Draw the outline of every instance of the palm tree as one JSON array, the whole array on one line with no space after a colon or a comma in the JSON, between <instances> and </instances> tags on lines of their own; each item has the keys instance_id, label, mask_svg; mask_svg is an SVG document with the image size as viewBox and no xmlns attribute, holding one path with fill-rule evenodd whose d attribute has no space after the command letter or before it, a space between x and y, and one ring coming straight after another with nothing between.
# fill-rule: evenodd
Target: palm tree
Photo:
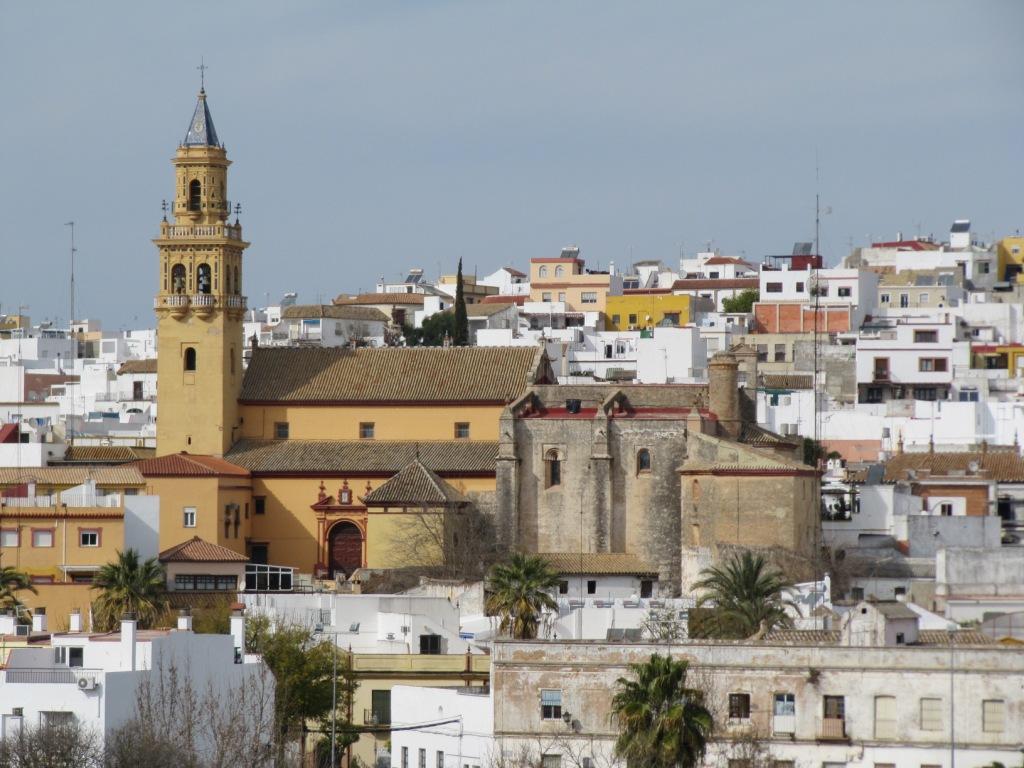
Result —
<instances>
[{"instance_id":1,"label":"palm tree","mask_svg":"<svg viewBox=\"0 0 1024 768\"><path fill-rule=\"evenodd\" d=\"M615 745L615 754L629 764L653 768L691 768L700 764L705 754L707 741L713 729L713 717L704 704L703 691L687 687L688 661L654 653L647 662L629 665L631 678L619 678L611 708L619 723L620 733Z\"/></svg>"},{"instance_id":2,"label":"palm tree","mask_svg":"<svg viewBox=\"0 0 1024 768\"><path fill-rule=\"evenodd\" d=\"M540 615L544 608L556 610L557 604L551 593L558 584L558 575L542 557L513 553L509 561L492 567L488 581L489 594L486 601L487 614L500 616L499 632L507 633L517 639L536 639L539 626Z\"/></svg>"},{"instance_id":3,"label":"palm tree","mask_svg":"<svg viewBox=\"0 0 1024 768\"><path fill-rule=\"evenodd\" d=\"M165 575L163 569L155 557L141 563L138 553L132 549L117 552L117 559L101 567L93 584L93 588L102 591L92 606L97 627L107 631L112 630L124 614L130 612L135 614L141 626L150 626L167 607L165 593Z\"/></svg>"},{"instance_id":4,"label":"palm tree","mask_svg":"<svg viewBox=\"0 0 1024 768\"><path fill-rule=\"evenodd\" d=\"M704 577L694 585L694 590L704 591L697 603L697 608L712 607L699 634L717 638L745 639L757 634L763 635L777 628L792 626L792 619L786 611L786 605L790 603L791 584L779 570L769 567L763 555L745 551L741 554L734 554L723 566L706 568L700 574Z\"/></svg>"},{"instance_id":5,"label":"palm tree","mask_svg":"<svg viewBox=\"0 0 1024 768\"><path fill-rule=\"evenodd\" d=\"M0 610L12 610L19 616L28 612L27 607L17 598L17 593L21 591L37 592L31 581L30 577L25 573L11 566L2 566L0 570Z\"/></svg>"}]
</instances>

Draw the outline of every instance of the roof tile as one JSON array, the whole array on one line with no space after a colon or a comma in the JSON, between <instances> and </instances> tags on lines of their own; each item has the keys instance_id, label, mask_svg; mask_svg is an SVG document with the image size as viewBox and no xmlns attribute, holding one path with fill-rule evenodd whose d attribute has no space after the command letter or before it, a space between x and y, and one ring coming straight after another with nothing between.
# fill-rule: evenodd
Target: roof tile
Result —
<instances>
[{"instance_id":1,"label":"roof tile","mask_svg":"<svg viewBox=\"0 0 1024 768\"><path fill-rule=\"evenodd\" d=\"M159 562L248 562L249 558L230 549L206 541L195 535L193 538L169 548L159 554Z\"/></svg>"},{"instance_id":2,"label":"roof tile","mask_svg":"<svg viewBox=\"0 0 1024 768\"><path fill-rule=\"evenodd\" d=\"M956 473L963 476L984 479L993 479L998 482L1013 483L1024 482L1024 459L1013 449L989 447L986 451L899 453L893 456L885 464L884 482L904 481L908 479L908 469L920 473L927 470L931 478L943 477ZM972 462L976 462L978 473L974 473L971 466Z\"/></svg>"},{"instance_id":3,"label":"roof tile","mask_svg":"<svg viewBox=\"0 0 1024 768\"><path fill-rule=\"evenodd\" d=\"M429 504L442 505L468 503L468 498L437 475L416 458L413 462L404 467L394 476L364 497L363 502L368 506L395 506Z\"/></svg>"},{"instance_id":4,"label":"roof tile","mask_svg":"<svg viewBox=\"0 0 1024 768\"><path fill-rule=\"evenodd\" d=\"M548 561L554 570L561 574L582 575L658 575L658 569L643 561L635 555L626 553L580 553L540 553L538 556Z\"/></svg>"},{"instance_id":5,"label":"roof tile","mask_svg":"<svg viewBox=\"0 0 1024 768\"><path fill-rule=\"evenodd\" d=\"M176 454L170 454L138 462L134 465L144 477L220 477L224 476L247 477L250 473L245 469L221 458L205 455L194 455L183 452Z\"/></svg>"}]
</instances>

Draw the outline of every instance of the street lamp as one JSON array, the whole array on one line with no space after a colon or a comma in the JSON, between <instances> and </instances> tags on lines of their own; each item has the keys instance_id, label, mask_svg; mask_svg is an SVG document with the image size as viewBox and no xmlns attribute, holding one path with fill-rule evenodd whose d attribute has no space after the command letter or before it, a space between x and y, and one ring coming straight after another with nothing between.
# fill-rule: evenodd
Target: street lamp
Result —
<instances>
[{"instance_id":1,"label":"street lamp","mask_svg":"<svg viewBox=\"0 0 1024 768\"><path fill-rule=\"evenodd\" d=\"M332 637L333 653L332 694L331 731L331 768L337 768L336 749L336 725L337 703L337 632L324 632L323 624L317 623L314 628L314 634L324 637L328 636Z\"/></svg>"}]
</instances>

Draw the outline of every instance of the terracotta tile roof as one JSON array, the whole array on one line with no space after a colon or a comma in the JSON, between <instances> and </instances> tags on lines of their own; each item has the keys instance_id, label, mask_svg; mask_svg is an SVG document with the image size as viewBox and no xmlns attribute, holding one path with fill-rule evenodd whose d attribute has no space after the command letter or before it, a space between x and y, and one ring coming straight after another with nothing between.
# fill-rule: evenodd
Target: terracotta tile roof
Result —
<instances>
[{"instance_id":1,"label":"terracotta tile roof","mask_svg":"<svg viewBox=\"0 0 1024 768\"><path fill-rule=\"evenodd\" d=\"M294 348L256 348L245 376L240 400L246 402L369 403L479 402L484 403L507 403L519 397L536 379L542 368L543 350L533 347L368 348L354 349Z\"/></svg>"},{"instance_id":2,"label":"terracotta tile roof","mask_svg":"<svg viewBox=\"0 0 1024 768\"><path fill-rule=\"evenodd\" d=\"M468 304L466 308L468 317L489 317L499 313L508 309L515 302L494 302L482 303Z\"/></svg>"},{"instance_id":3,"label":"terracotta tile roof","mask_svg":"<svg viewBox=\"0 0 1024 768\"><path fill-rule=\"evenodd\" d=\"M790 446L795 448L802 439L798 437L782 436L758 425L749 422L745 422L742 427L740 435L740 442L751 445L770 446Z\"/></svg>"},{"instance_id":4,"label":"terracotta tile roof","mask_svg":"<svg viewBox=\"0 0 1024 768\"><path fill-rule=\"evenodd\" d=\"M67 448L61 463L82 463L113 464L126 463L143 459L153 458L155 454L155 449L124 446L75 445Z\"/></svg>"},{"instance_id":5,"label":"terracotta tile roof","mask_svg":"<svg viewBox=\"0 0 1024 768\"><path fill-rule=\"evenodd\" d=\"M770 374L765 373L760 375L760 383L761 387L769 389L813 389L813 374L790 373Z\"/></svg>"},{"instance_id":6,"label":"terracotta tile roof","mask_svg":"<svg viewBox=\"0 0 1024 768\"><path fill-rule=\"evenodd\" d=\"M248 562L249 558L232 550L206 541L195 535L193 538L169 548L159 554L159 562Z\"/></svg>"},{"instance_id":7,"label":"terracotta tile roof","mask_svg":"<svg viewBox=\"0 0 1024 768\"><path fill-rule=\"evenodd\" d=\"M754 269L754 266L745 260L735 257L721 256L717 256L709 259L703 264L711 266L722 265L729 265L731 264L744 266L750 269Z\"/></svg>"},{"instance_id":8,"label":"terracotta tile roof","mask_svg":"<svg viewBox=\"0 0 1024 768\"><path fill-rule=\"evenodd\" d=\"M759 277L749 278L711 279L684 279L676 280L671 287L673 291L687 290L743 289L759 289Z\"/></svg>"},{"instance_id":9,"label":"terracotta tile roof","mask_svg":"<svg viewBox=\"0 0 1024 768\"><path fill-rule=\"evenodd\" d=\"M249 471L221 458L205 455L194 455L182 452L177 454L170 454L138 462L134 465L144 477L222 477L226 476L241 477L249 477Z\"/></svg>"},{"instance_id":10,"label":"terracotta tile roof","mask_svg":"<svg viewBox=\"0 0 1024 768\"><path fill-rule=\"evenodd\" d=\"M0 444L11 443L18 443L19 428L19 424L15 423L6 424L0 425Z\"/></svg>"},{"instance_id":11,"label":"terracotta tile roof","mask_svg":"<svg viewBox=\"0 0 1024 768\"><path fill-rule=\"evenodd\" d=\"M443 505L468 503L468 498L429 469L417 458L384 483L362 498L367 506Z\"/></svg>"},{"instance_id":12,"label":"terracotta tile roof","mask_svg":"<svg viewBox=\"0 0 1024 768\"><path fill-rule=\"evenodd\" d=\"M321 318L354 320L355 321L367 321L390 322L389 316L373 306L361 306L353 304L332 304L330 305L295 305L285 308L282 313L282 318L289 319Z\"/></svg>"},{"instance_id":13,"label":"terracotta tile roof","mask_svg":"<svg viewBox=\"0 0 1024 768\"><path fill-rule=\"evenodd\" d=\"M908 479L907 470L914 470L920 479L924 479L922 473L927 472L932 478L951 475L957 473L962 476L990 479L1006 483L1024 483L1024 459L1013 449L989 447L987 451L955 452L930 452L896 454L889 459L885 466L884 482L893 482ZM977 462L979 473L975 474L971 469L971 462Z\"/></svg>"},{"instance_id":14,"label":"terracotta tile roof","mask_svg":"<svg viewBox=\"0 0 1024 768\"><path fill-rule=\"evenodd\" d=\"M89 520L106 519L115 520L124 518L124 509L119 507L14 507L0 506L0 520L31 519L56 520L65 519Z\"/></svg>"},{"instance_id":15,"label":"terracotta tile roof","mask_svg":"<svg viewBox=\"0 0 1024 768\"><path fill-rule=\"evenodd\" d=\"M425 294L417 293L370 293L353 296L340 295L333 300L334 305L416 305L423 306Z\"/></svg>"},{"instance_id":16,"label":"terracotta tile roof","mask_svg":"<svg viewBox=\"0 0 1024 768\"><path fill-rule=\"evenodd\" d=\"M480 304L515 304L521 307L530 297L526 295L511 296L503 295L490 295L481 299Z\"/></svg>"},{"instance_id":17,"label":"terracotta tile roof","mask_svg":"<svg viewBox=\"0 0 1024 768\"><path fill-rule=\"evenodd\" d=\"M526 273L514 268L506 266L506 267L501 268L505 271L511 275L517 277L527 277Z\"/></svg>"},{"instance_id":18,"label":"terracotta tile roof","mask_svg":"<svg viewBox=\"0 0 1024 768\"><path fill-rule=\"evenodd\" d=\"M790 630L775 630L766 635L763 642L769 644L802 645L839 645L842 633L838 630ZM908 647L923 646L948 646L951 633L954 644L958 646L977 645L993 645L994 641L979 630L957 630L952 633L942 630L920 630L918 637L918 642Z\"/></svg>"},{"instance_id":19,"label":"terracotta tile roof","mask_svg":"<svg viewBox=\"0 0 1024 768\"><path fill-rule=\"evenodd\" d=\"M124 361L117 371L117 375L136 374L157 374L157 358L148 358L150 359L132 360Z\"/></svg>"},{"instance_id":20,"label":"terracotta tile roof","mask_svg":"<svg viewBox=\"0 0 1024 768\"><path fill-rule=\"evenodd\" d=\"M348 475L394 475L415 459L418 451L421 461L439 475L457 476L464 474L491 474L495 472L498 443L493 441L474 441L460 440L429 442L360 440L340 441L290 440L274 441L241 440L228 451L226 458L256 474L301 474L341 476Z\"/></svg>"},{"instance_id":21,"label":"terracotta tile roof","mask_svg":"<svg viewBox=\"0 0 1024 768\"><path fill-rule=\"evenodd\" d=\"M99 486L122 486L145 485L145 480L136 468L130 465L110 466L97 466L59 466L23 468L0 468L0 485L33 482L38 484L58 486L75 486L81 484L92 478Z\"/></svg>"},{"instance_id":22,"label":"terracotta tile roof","mask_svg":"<svg viewBox=\"0 0 1024 768\"><path fill-rule=\"evenodd\" d=\"M539 553L539 557L546 559L559 574L575 575L657 575L659 570L632 554L620 553Z\"/></svg>"},{"instance_id":23,"label":"terracotta tile roof","mask_svg":"<svg viewBox=\"0 0 1024 768\"><path fill-rule=\"evenodd\" d=\"M966 645L992 645L996 642L983 632L979 630L956 630L951 633L944 630L919 630L919 644L941 646L949 644L950 635L955 646Z\"/></svg>"}]
</instances>

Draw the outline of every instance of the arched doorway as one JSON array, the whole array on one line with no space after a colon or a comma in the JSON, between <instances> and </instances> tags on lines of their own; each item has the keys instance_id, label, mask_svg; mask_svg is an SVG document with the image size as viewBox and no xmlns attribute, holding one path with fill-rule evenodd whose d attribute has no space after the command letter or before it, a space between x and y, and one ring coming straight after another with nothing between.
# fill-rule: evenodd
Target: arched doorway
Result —
<instances>
[{"instance_id":1,"label":"arched doorway","mask_svg":"<svg viewBox=\"0 0 1024 768\"><path fill-rule=\"evenodd\" d=\"M329 558L330 578L334 578L336 574L341 573L348 577L358 568L362 567L363 536L359 528L350 521L341 521L331 528L329 536Z\"/></svg>"}]
</instances>

